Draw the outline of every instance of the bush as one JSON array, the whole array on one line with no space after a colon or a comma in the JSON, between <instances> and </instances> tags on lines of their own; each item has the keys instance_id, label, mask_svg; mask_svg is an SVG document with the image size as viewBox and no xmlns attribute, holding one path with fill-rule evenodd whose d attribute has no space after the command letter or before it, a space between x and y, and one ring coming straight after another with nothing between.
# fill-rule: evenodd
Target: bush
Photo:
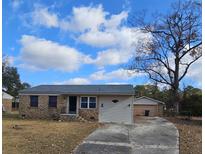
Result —
<instances>
[{"instance_id":1,"label":"bush","mask_svg":"<svg viewBox=\"0 0 205 154\"><path fill-rule=\"evenodd\" d=\"M190 96L186 98L185 97L181 103L181 110L182 114L187 114L185 113L184 112L189 112L194 116L202 116L202 96L200 95L193 95L191 96ZM188 114L190 113L186 113Z\"/></svg>"},{"instance_id":2,"label":"bush","mask_svg":"<svg viewBox=\"0 0 205 154\"><path fill-rule=\"evenodd\" d=\"M60 115L58 113L54 113L53 115L52 113L52 119L55 120L59 120L60 119Z\"/></svg>"}]
</instances>

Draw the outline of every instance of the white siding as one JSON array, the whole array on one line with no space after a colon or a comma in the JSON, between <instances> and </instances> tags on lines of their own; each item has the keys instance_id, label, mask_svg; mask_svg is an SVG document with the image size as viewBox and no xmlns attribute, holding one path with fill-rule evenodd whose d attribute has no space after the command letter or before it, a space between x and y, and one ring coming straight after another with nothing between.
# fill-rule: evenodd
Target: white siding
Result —
<instances>
[{"instance_id":1,"label":"white siding","mask_svg":"<svg viewBox=\"0 0 205 154\"><path fill-rule=\"evenodd\" d=\"M132 110L133 98L132 96L99 96L99 122L113 122L120 123L131 124L133 120ZM114 103L111 101L115 99L119 100L119 102L115 103ZM103 108L102 106L103 103Z\"/></svg>"},{"instance_id":2,"label":"white siding","mask_svg":"<svg viewBox=\"0 0 205 154\"><path fill-rule=\"evenodd\" d=\"M2 98L4 99L8 99L12 100L13 98L14 97L10 95L3 91L2 94Z\"/></svg>"}]
</instances>

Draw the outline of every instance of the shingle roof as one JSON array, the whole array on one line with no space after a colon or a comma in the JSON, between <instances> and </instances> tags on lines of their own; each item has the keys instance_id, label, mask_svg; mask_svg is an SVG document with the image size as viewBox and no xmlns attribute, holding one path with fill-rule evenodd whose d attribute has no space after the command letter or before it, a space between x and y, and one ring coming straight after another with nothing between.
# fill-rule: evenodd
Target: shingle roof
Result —
<instances>
[{"instance_id":1,"label":"shingle roof","mask_svg":"<svg viewBox=\"0 0 205 154\"><path fill-rule=\"evenodd\" d=\"M132 85L38 85L40 86L33 87L28 89L22 90L18 93L23 94L88 94L107 95L134 95L134 90Z\"/></svg>"},{"instance_id":2,"label":"shingle roof","mask_svg":"<svg viewBox=\"0 0 205 154\"><path fill-rule=\"evenodd\" d=\"M153 103L140 103L142 102L138 103L136 102L142 99L147 99L157 103L164 104L166 104L164 102L157 100L146 96L143 96L139 97L134 100L134 104L155 104Z\"/></svg>"}]
</instances>

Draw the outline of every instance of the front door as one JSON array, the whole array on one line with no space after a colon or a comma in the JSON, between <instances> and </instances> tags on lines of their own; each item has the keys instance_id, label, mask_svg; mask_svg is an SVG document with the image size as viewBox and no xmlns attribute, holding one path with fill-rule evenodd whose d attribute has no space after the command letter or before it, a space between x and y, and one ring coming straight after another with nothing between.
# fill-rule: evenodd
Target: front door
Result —
<instances>
[{"instance_id":1,"label":"front door","mask_svg":"<svg viewBox=\"0 0 205 154\"><path fill-rule=\"evenodd\" d=\"M69 114L76 114L77 104L77 96L69 96Z\"/></svg>"}]
</instances>

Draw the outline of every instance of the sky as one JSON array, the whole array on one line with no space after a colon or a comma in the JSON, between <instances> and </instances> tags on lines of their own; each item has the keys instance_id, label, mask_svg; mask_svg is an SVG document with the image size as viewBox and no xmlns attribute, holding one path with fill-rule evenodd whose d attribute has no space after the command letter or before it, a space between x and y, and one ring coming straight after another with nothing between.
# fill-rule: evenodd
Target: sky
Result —
<instances>
[{"instance_id":1,"label":"sky","mask_svg":"<svg viewBox=\"0 0 205 154\"><path fill-rule=\"evenodd\" d=\"M137 30L134 36L132 30L127 21L131 16L140 12L146 10L148 14L156 12L167 13L171 4L175 0L111 0L98 1L80 0L28 0L3 0L3 31L3 56L7 56L11 65L17 67L22 82L27 82L33 86L43 84L131 84L135 85L140 84L147 84L151 82L145 74L135 72L127 70L128 63L134 56L133 41L135 41L137 46L150 40L149 36ZM191 68L185 79L181 82L181 86L187 85L191 85L201 88L201 60L198 60Z\"/></svg>"}]
</instances>

